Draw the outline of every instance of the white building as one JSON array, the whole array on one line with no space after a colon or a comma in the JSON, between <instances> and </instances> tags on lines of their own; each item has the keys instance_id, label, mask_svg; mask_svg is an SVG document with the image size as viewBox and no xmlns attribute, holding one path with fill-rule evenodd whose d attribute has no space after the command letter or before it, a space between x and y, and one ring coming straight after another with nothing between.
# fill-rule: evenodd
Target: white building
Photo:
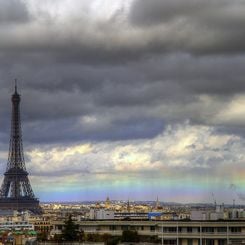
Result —
<instances>
[{"instance_id":1,"label":"white building","mask_svg":"<svg viewBox=\"0 0 245 245\"><path fill-rule=\"evenodd\" d=\"M216 210L191 210L191 214L190 219L193 220L218 220L225 219L224 206L222 205L217 205L215 209Z\"/></svg>"},{"instance_id":2,"label":"white building","mask_svg":"<svg viewBox=\"0 0 245 245\"><path fill-rule=\"evenodd\" d=\"M110 210L100 209L91 209L89 215L89 219L94 220L110 220L115 218L115 214L114 211Z\"/></svg>"}]
</instances>

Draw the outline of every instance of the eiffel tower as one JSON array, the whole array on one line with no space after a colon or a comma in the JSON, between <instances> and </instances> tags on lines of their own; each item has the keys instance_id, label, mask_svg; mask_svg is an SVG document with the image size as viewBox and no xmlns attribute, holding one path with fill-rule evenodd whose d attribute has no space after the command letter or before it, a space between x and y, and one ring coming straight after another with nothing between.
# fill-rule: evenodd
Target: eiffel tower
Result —
<instances>
[{"instance_id":1,"label":"eiffel tower","mask_svg":"<svg viewBox=\"0 0 245 245\"><path fill-rule=\"evenodd\" d=\"M21 211L28 210L38 214L42 211L39 205L39 200L35 196L29 181L28 177L28 173L26 170L23 150L21 130L20 111L20 96L17 90L17 85L15 80L15 91L12 97L12 114L11 133L7 166L6 171L4 174L4 179L0 191L0 209L15 210Z\"/></svg>"}]
</instances>

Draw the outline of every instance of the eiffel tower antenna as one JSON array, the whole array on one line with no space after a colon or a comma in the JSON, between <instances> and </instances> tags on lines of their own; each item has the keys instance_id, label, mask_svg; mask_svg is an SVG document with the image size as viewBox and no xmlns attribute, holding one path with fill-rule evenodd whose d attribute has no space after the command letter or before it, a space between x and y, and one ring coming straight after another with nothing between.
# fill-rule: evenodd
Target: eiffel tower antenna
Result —
<instances>
[{"instance_id":1,"label":"eiffel tower antenna","mask_svg":"<svg viewBox=\"0 0 245 245\"><path fill-rule=\"evenodd\" d=\"M15 79L15 93L17 93L17 79Z\"/></svg>"},{"instance_id":2,"label":"eiffel tower antenna","mask_svg":"<svg viewBox=\"0 0 245 245\"><path fill-rule=\"evenodd\" d=\"M38 200L35 196L28 178L28 173L26 170L22 140L21 124L20 115L20 103L21 99L20 95L17 90L17 81L15 78L15 86L14 93L12 96L12 110L11 133L9 147L9 152L6 171L4 174L4 179L0 191L0 209L25 210L29 210L35 213L40 213L41 211Z\"/></svg>"}]
</instances>

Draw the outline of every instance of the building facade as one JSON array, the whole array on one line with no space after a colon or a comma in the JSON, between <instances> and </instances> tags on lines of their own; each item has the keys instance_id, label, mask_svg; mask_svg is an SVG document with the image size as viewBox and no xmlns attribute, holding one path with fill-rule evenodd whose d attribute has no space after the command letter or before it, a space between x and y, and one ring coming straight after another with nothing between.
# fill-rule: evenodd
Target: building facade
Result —
<instances>
[{"instance_id":1,"label":"building facade","mask_svg":"<svg viewBox=\"0 0 245 245\"><path fill-rule=\"evenodd\" d=\"M80 231L83 231L87 234L109 234L115 236L121 236L124 230L137 231L139 235L146 236L157 236L161 242L161 244L170 245L217 245L240 244L245 244L245 221L194 221L141 221L137 220L133 221L113 220L98 220L94 221L84 221L78 222ZM52 224L52 234L60 234L63 227L64 223L59 221L54 221Z\"/></svg>"}]
</instances>

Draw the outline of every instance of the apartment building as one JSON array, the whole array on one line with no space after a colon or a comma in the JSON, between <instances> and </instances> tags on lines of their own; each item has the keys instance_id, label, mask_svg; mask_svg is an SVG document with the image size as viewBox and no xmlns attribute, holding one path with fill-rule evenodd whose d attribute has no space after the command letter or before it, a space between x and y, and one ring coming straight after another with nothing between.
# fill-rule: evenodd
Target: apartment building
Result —
<instances>
[{"instance_id":1,"label":"apartment building","mask_svg":"<svg viewBox=\"0 0 245 245\"><path fill-rule=\"evenodd\" d=\"M152 236L156 236L160 239L162 244L169 245L217 245L240 244L245 244L245 221L240 220L232 221L147 221L131 220L127 221L119 220L96 220L92 221L84 221L78 222L80 231L82 229L85 233L110 234L116 236L120 236L124 230L128 230L137 231L139 235ZM63 227L64 223L59 221L52 221L52 234L60 234Z\"/></svg>"}]
</instances>

